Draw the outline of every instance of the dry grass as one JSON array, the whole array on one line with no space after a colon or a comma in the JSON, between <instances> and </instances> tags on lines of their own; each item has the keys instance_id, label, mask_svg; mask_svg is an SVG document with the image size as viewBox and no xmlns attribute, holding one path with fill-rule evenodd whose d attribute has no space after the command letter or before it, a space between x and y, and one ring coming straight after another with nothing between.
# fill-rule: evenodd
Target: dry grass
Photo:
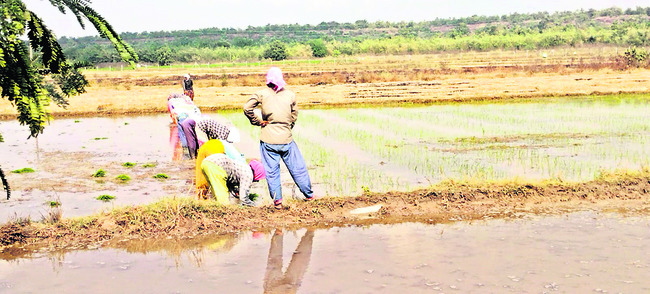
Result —
<instances>
[{"instance_id":1,"label":"dry grass","mask_svg":"<svg viewBox=\"0 0 650 294\"><path fill-rule=\"evenodd\" d=\"M626 71L615 70L612 60L621 50L614 47L609 48L550 49L548 59L541 58L541 51L519 52L496 51L404 56L371 56L321 60L317 65L304 61L289 61L273 63L283 69L291 89L297 92L300 105L339 105L360 103L407 102L425 102L445 100L456 101L575 95L631 93L649 93L649 69L638 69ZM87 93L70 99L70 105L67 110L52 106L54 116L166 112L165 98L172 92L181 92L180 80L183 73L192 72L195 80L196 104L204 110L240 108L250 95L263 85L265 72L270 65L257 66L251 64L220 68L159 68L153 67L122 71L88 70L86 74L91 84ZM15 117L15 108L3 98L0 102L0 117Z\"/></svg>"}]
</instances>

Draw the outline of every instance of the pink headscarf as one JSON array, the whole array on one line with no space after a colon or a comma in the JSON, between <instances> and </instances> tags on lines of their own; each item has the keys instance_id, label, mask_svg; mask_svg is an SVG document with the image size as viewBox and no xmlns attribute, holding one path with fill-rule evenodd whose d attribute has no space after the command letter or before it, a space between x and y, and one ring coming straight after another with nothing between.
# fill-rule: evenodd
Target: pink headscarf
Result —
<instances>
[{"instance_id":1,"label":"pink headscarf","mask_svg":"<svg viewBox=\"0 0 650 294\"><path fill-rule=\"evenodd\" d=\"M249 166L250 166L253 172L253 179L254 181L258 181L265 178L265 171L263 166L262 163L257 160L254 159L249 162Z\"/></svg>"},{"instance_id":2,"label":"pink headscarf","mask_svg":"<svg viewBox=\"0 0 650 294\"><path fill-rule=\"evenodd\" d=\"M287 83L284 81L283 76L281 70L277 67L271 67L267 73L266 78L266 84L272 83L277 86L274 90L278 92L285 87Z\"/></svg>"}]
</instances>

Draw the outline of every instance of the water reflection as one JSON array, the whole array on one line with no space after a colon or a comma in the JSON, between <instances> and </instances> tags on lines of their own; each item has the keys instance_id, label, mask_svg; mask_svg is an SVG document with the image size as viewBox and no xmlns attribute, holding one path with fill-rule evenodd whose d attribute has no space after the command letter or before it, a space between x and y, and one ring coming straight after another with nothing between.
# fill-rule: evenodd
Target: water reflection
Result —
<instances>
[{"instance_id":1,"label":"water reflection","mask_svg":"<svg viewBox=\"0 0 650 294\"><path fill-rule=\"evenodd\" d=\"M0 293L41 293L43 288L55 293L78 293L81 288L86 293L392 293L540 293L548 292L569 293L650 293L650 282L647 277L650 264L650 217L646 215L624 217L619 214L582 212L559 216L532 216L511 220L496 220L430 225L416 223L337 228L318 230L318 238L314 238L314 231L305 229L296 232L279 230L263 234L250 232L229 236L205 236L184 240L141 240L109 245L115 247L42 255L37 253L31 258L12 259L9 254L0 258Z\"/></svg>"},{"instance_id":2,"label":"water reflection","mask_svg":"<svg viewBox=\"0 0 650 294\"><path fill-rule=\"evenodd\" d=\"M170 124L170 130L169 143L170 147L173 151L172 156L172 161L179 161L185 159L185 153L179 138L179 131L180 131L177 124Z\"/></svg>"},{"instance_id":3,"label":"water reflection","mask_svg":"<svg viewBox=\"0 0 650 294\"><path fill-rule=\"evenodd\" d=\"M267 266L264 281L264 293L296 293L301 283L309 264L312 251L314 232L312 229L308 229L301 240L293 254L285 273L282 272L283 262L283 231L280 229L276 229L272 238L267 262Z\"/></svg>"}]
</instances>

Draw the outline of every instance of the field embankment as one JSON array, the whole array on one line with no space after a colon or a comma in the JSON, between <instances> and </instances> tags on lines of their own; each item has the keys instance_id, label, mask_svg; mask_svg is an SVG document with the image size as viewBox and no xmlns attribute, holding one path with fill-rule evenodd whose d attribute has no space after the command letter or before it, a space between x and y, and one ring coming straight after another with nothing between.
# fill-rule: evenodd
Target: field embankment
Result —
<instances>
[{"instance_id":1,"label":"field embankment","mask_svg":"<svg viewBox=\"0 0 650 294\"><path fill-rule=\"evenodd\" d=\"M615 209L621 211L650 211L650 170L645 169L639 172L604 175L595 180L581 183L548 182L536 183L504 182L498 183L467 183L447 182L425 189L409 192L370 193L356 197L333 197L318 199L312 202L291 202L282 210L276 210L271 207L246 208L229 206L225 207L210 201L200 201L187 198L168 199L148 205L119 208L89 217L66 219L50 223L41 222L18 221L0 226L0 244L3 252L29 252L34 248L83 248L101 245L106 246L122 240L161 237L182 238L213 233L222 234L249 230L266 231L277 227L292 228L311 226L327 228L337 226L418 222L436 223L460 220L476 220L495 217L517 217L520 213L529 212L560 213L568 210L589 209ZM349 212L354 209L381 204L379 211L355 215Z\"/></svg>"}]
</instances>

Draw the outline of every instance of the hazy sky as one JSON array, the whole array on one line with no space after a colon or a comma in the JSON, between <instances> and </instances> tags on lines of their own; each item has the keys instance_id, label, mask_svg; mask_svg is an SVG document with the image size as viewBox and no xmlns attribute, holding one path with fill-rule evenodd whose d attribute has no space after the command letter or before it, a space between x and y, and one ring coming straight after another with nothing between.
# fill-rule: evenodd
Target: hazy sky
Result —
<instances>
[{"instance_id":1,"label":"hazy sky","mask_svg":"<svg viewBox=\"0 0 650 294\"><path fill-rule=\"evenodd\" d=\"M412 21L433 20L437 18L465 17L475 15L501 15L516 12L522 13L544 11L550 12L593 8L600 9L612 7L629 8L650 6L648 0L504 0L346 0L280 0L264 1L242 0L217 1L201 0L157 0L153 1L131 0L93 0L92 7L107 19L118 32L164 31L218 27L246 28L248 26L263 26L267 24L317 24L324 21L351 22L364 19L370 21ZM24 0L27 6L45 20L46 24L58 36L75 36L98 35L92 26L82 30L74 17L69 12L65 16L52 7L48 0Z\"/></svg>"}]
</instances>

